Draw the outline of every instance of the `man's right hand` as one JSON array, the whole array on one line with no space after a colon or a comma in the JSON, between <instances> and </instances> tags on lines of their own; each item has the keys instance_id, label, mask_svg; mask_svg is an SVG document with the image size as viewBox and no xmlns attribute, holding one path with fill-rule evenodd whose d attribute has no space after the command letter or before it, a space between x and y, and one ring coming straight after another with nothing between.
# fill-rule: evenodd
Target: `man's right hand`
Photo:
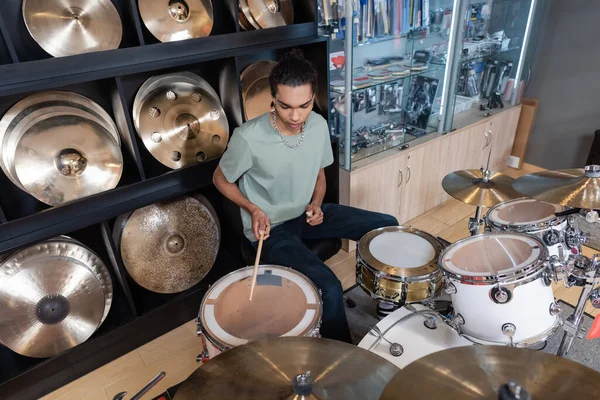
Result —
<instances>
[{"instance_id":1,"label":"man's right hand","mask_svg":"<svg viewBox=\"0 0 600 400\"><path fill-rule=\"evenodd\" d=\"M268 238L270 233L270 220L262 210L257 207L253 210L251 214L252 222L252 229L255 236L258 241L262 230L264 235L263 240Z\"/></svg>"}]
</instances>

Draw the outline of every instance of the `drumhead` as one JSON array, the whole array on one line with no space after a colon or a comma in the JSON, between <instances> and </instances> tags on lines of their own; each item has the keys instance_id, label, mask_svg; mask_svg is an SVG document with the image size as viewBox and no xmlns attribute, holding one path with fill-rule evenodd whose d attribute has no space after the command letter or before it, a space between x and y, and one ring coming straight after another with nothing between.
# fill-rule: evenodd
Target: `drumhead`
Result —
<instances>
[{"instance_id":1,"label":"drumhead","mask_svg":"<svg viewBox=\"0 0 600 400\"><path fill-rule=\"evenodd\" d=\"M487 233L465 238L449 246L441 257L440 265L442 269L455 275L466 276L485 277L503 275L522 270L535 264L545 256L545 249L542 243L536 238L528 235L517 233Z\"/></svg>"},{"instance_id":2,"label":"drumhead","mask_svg":"<svg viewBox=\"0 0 600 400\"><path fill-rule=\"evenodd\" d=\"M369 232L360 239L357 247L358 255L368 266L389 274L400 276L419 276L429 274L438 270L437 265L437 259L443 247L437 239L425 232L409 227L396 226L377 229Z\"/></svg>"},{"instance_id":3,"label":"drumhead","mask_svg":"<svg viewBox=\"0 0 600 400\"><path fill-rule=\"evenodd\" d=\"M304 275L288 267L265 265L258 268L257 280L252 301L249 301L252 274L254 267L246 267L233 272L217 281L206 294L201 305L200 317L204 332L213 343L222 348L230 348L271 336L303 336L315 328L320 321L322 311L320 295L315 285Z\"/></svg>"},{"instance_id":4,"label":"drumhead","mask_svg":"<svg viewBox=\"0 0 600 400\"><path fill-rule=\"evenodd\" d=\"M561 205L557 205L534 199L514 199L499 204L491 208L488 212L487 219L492 222L498 225L512 225L517 226L539 224L546 223L557 218L555 213L564 211L565 207Z\"/></svg>"}]
</instances>

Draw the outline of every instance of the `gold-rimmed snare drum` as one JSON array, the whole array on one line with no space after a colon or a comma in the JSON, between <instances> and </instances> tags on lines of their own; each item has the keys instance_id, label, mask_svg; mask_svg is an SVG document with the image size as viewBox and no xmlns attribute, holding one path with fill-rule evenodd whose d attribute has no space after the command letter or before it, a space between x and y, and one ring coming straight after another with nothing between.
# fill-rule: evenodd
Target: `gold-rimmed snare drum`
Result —
<instances>
[{"instance_id":1,"label":"gold-rimmed snare drum","mask_svg":"<svg viewBox=\"0 0 600 400\"><path fill-rule=\"evenodd\" d=\"M356 254L357 260L356 270L357 282L372 298L385 302L401 305L405 303L422 302L433 298L441 290L441 272L438 266L438 258L443 249L442 243L435 237L425 232L409 227L398 226L394 227L386 227L373 230L364 235L358 242Z\"/></svg>"}]
</instances>

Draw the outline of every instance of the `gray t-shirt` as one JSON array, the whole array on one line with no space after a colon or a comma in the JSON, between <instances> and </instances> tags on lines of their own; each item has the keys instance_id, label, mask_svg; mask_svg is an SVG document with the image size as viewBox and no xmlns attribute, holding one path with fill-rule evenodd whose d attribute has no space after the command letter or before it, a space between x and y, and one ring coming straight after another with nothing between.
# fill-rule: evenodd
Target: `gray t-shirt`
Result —
<instances>
[{"instance_id":1,"label":"gray t-shirt","mask_svg":"<svg viewBox=\"0 0 600 400\"><path fill-rule=\"evenodd\" d=\"M233 183L239 180L238 184L241 191L249 200L260 208L270 219L272 229L279 224L302 215L312 198L319 170L333 163L333 157L326 119L312 111L307 119L304 140L297 148L289 148L283 141L270 122L270 112L247 122L234 130L227 148L220 161L220 167L228 182ZM245 236L251 241L257 241L251 228L251 216L241 208L241 214ZM299 142L301 134L293 136L284 136L287 143L293 145Z\"/></svg>"}]
</instances>

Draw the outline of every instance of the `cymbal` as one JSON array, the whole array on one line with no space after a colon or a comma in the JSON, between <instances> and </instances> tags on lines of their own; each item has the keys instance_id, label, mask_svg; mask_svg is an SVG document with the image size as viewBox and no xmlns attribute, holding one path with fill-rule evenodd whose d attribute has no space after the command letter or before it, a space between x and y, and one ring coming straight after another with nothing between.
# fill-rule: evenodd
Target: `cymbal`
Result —
<instances>
[{"instance_id":1,"label":"cymbal","mask_svg":"<svg viewBox=\"0 0 600 400\"><path fill-rule=\"evenodd\" d=\"M507 200L524 197L512 188L513 178L500 173L491 173L487 182L483 180L483 175L481 170L471 169L473 170L462 170L453 172L445 176L442 182L443 189L452 197L464 203L476 206L487 207L493 206Z\"/></svg>"},{"instance_id":2,"label":"cymbal","mask_svg":"<svg viewBox=\"0 0 600 400\"><path fill-rule=\"evenodd\" d=\"M270 77L269 76L273 68L277 65L277 61L267 60L262 60L253 63L249 65L244 69L240 75L241 86L242 88L242 93L245 94L250 86L258 79L266 77Z\"/></svg>"},{"instance_id":3,"label":"cymbal","mask_svg":"<svg viewBox=\"0 0 600 400\"><path fill-rule=\"evenodd\" d=\"M110 0L23 0L22 7L22 12L26 27L33 38L46 52L55 57L65 56L105 50L117 49L121 42L123 30L120 15Z\"/></svg>"},{"instance_id":4,"label":"cymbal","mask_svg":"<svg viewBox=\"0 0 600 400\"><path fill-rule=\"evenodd\" d=\"M312 380L312 389L307 385L297 385L303 389L307 389L305 396L322 399L378 399L384 387L399 370L395 365L371 352L349 344L328 339L305 337L279 337L255 341L223 352L197 369L180 387L175 396L175 400L207 399L232 399L236 398L269 400L270 399L303 398L294 392L294 379L310 371L310 376L307 380Z\"/></svg>"},{"instance_id":5,"label":"cymbal","mask_svg":"<svg viewBox=\"0 0 600 400\"><path fill-rule=\"evenodd\" d=\"M260 25L256 22L251 12L248 4L248 0L239 0L238 5L238 9L239 9L238 13L240 16L239 20L242 27L247 30L261 29ZM242 24L242 21L249 24L249 29ZM243 19L242 17L243 14Z\"/></svg>"},{"instance_id":6,"label":"cymbal","mask_svg":"<svg viewBox=\"0 0 600 400\"><path fill-rule=\"evenodd\" d=\"M511 379L534 399L551 399L586 398L591 393L600 393L600 373L568 359L534 350L504 346L464 346L436 352L415 361L401 370L386 387L380 400L397 399L400 392L403 398L444 399L498 399L500 387L509 383Z\"/></svg>"},{"instance_id":7,"label":"cymbal","mask_svg":"<svg viewBox=\"0 0 600 400\"><path fill-rule=\"evenodd\" d=\"M93 252L71 240L51 240L22 249L10 255L0 267L0 305L3 311L0 315L0 341L15 352L30 357L46 358L59 354L87 340L98 328L108 312L112 298L112 285L108 271L100 259ZM104 283L99 280L94 270L109 279Z\"/></svg>"},{"instance_id":8,"label":"cymbal","mask_svg":"<svg viewBox=\"0 0 600 400\"><path fill-rule=\"evenodd\" d=\"M268 28L289 25L294 23L294 9L291 0L247 0L248 5L251 15L261 28Z\"/></svg>"},{"instance_id":9,"label":"cymbal","mask_svg":"<svg viewBox=\"0 0 600 400\"><path fill-rule=\"evenodd\" d=\"M120 148L105 127L83 116L68 112L53 112L49 108L47 114L33 121L18 140L14 153L14 172L23 189L44 203L54 206L114 188L119 182L123 166L123 160Z\"/></svg>"},{"instance_id":10,"label":"cymbal","mask_svg":"<svg viewBox=\"0 0 600 400\"><path fill-rule=\"evenodd\" d=\"M116 242L120 244L120 251L123 262L129 274L140 286L157 293L177 293L186 290L200 282L212 268L218 254L220 242L220 226L216 213L208 201L201 195L182 196L173 200L156 203L136 210L132 214L119 217L115 225Z\"/></svg>"},{"instance_id":11,"label":"cymbal","mask_svg":"<svg viewBox=\"0 0 600 400\"><path fill-rule=\"evenodd\" d=\"M169 1L143 0L139 0L138 5L141 17L146 27L156 38L162 42L169 42L209 36L212 30L214 20L212 0L173 0Z\"/></svg>"},{"instance_id":12,"label":"cymbal","mask_svg":"<svg viewBox=\"0 0 600 400\"><path fill-rule=\"evenodd\" d=\"M270 85L268 76L259 78L251 84L246 92L243 96L244 109L246 120L251 120L271 110L271 105L273 101L273 97L270 90Z\"/></svg>"},{"instance_id":13,"label":"cymbal","mask_svg":"<svg viewBox=\"0 0 600 400\"><path fill-rule=\"evenodd\" d=\"M514 189L526 196L551 203L575 208L596 209L600 209L600 166L592 165L594 166L586 166L585 169L572 169L553 171L546 171L529 174L516 179L513 185Z\"/></svg>"},{"instance_id":14,"label":"cymbal","mask_svg":"<svg viewBox=\"0 0 600 400\"><path fill-rule=\"evenodd\" d=\"M213 96L214 90L210 92L192 83L179 81L165 83L149 91L139 102L139 113L134 114L134 122L138 134L151 154L160 162L167 167L175 169L213 159L222 155L227 145L229 137L229 127L227 117L218 97Z\"/></svg>"}]
</instances>

